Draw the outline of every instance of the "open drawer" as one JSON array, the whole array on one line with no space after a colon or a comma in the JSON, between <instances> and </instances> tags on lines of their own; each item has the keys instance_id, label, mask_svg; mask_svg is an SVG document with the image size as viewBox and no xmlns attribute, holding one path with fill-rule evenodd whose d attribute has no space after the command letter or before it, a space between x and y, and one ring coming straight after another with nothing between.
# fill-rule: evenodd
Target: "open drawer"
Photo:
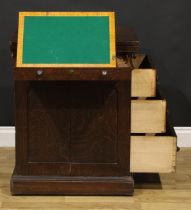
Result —
<instances>
[{"instance_id":1,"label":"open drawer","mask_svg":"<svg viewBox=\"0 0 191 210\"><path fill-rule=\"evenodd\" d=\"M168 131L164 134L150 136L148 135L131 135L131 146L130 171L136 173L134 172L157 173L168 173L173 172L175 171L176 159L176 146L177 148L176 139L176 134L175 134L173 129L168 129Z\"/></svg>"},{"instance_id":2,"label":"open drawer","mask_svg":"<svg viewBox=\"0 0 191 210\"><path fill-rule=\"evenodd\" d=\"M142 99L135 100L131 100L131 133L165 133L166 131L166 100L159 98L155 98L157 99L149 100L140 100Z\"/></svg>"}]
</instances>

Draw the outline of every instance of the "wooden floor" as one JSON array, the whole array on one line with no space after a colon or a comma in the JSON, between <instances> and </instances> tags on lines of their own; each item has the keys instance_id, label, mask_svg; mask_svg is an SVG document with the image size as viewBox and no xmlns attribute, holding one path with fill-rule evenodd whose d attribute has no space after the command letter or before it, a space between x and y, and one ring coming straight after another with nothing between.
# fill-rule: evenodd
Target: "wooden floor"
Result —
<instances>
[{"instance_id":1,"label":"wooden floor","mask_svg":"<svg viewBox=\"0 0 191 210\"><path fill-rule=\"evenodd\" d=\"M38 210L47 210L64 209L68 210L75 209L89 209L93 210L98 209L109 210L116 209L121 210L128 209L137 210L135 209L154 210L177 210L175 209L184 210L191 210L191 149L182 149L178 152L176 173L172 174L160 174L160 178L157 174L143 175L136 174L135 176L136 183L134 197L120 196L46 196L10 196L9 183L14 164L14 149L2 148L0 150L0 209L21 209L30 210L34 209ZM140 178L143 179L141 182Z\"/></svg>"}]
</instances>

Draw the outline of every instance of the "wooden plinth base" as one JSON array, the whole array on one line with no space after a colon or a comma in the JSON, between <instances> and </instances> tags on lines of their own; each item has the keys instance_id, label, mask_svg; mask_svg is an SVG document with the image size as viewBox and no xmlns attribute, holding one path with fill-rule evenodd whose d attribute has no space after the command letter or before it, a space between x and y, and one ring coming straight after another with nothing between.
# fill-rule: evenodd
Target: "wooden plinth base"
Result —
<instances>
[{"instance_id":1,"label":"wooden plinth base","mask_svg":"<svg viewBox=\"0 0 191 210\"><path fill-rule=\"evenodd\" d=\"M133 195L134 183L132 176L120 177L67 177L37 176L22 176L13 174L11 181L11 191L12 195Z\"/></svg>"}]
</instances>

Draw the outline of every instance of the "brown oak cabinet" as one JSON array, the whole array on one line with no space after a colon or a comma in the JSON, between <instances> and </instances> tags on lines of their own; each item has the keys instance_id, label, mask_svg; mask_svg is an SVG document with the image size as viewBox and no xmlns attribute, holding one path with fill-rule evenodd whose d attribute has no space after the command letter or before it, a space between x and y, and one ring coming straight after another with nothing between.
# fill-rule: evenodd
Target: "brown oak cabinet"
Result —
<instances>
[{"instance_id":1,"label":"brown oak cabinet","mask_svg":"<svg viewBox=\"0 0 191 210\"><path fill-rule=\"evenodd\" d=\"M76 68L40 68L14 68L15 89L16 123L16 166L11 181L11 191L13 195L22 194L37 194L90 195L133 195L133 179L130 173L130 125L131 103L131 72L132 68L122 67L118 67L114 69L110 68L94 68L90 69ZM128 40L124 40L125 34L131 34L124 30L119 29L117 47L117 53L130 55L137 50L137 41L132 39ZM16 50L16 41L13 40L11 44L13 59L15 58Z\"/></svg>"}]
</instances>

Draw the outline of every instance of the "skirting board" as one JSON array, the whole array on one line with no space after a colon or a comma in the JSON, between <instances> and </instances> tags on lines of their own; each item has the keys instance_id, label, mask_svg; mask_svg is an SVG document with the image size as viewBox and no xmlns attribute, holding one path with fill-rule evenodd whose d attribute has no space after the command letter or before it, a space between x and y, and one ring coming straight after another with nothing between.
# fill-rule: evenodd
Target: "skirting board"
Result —
<instances>
[{"instance_id":1,"label":"skirting board","mask_svg":"<svg viewBox=\"0 0 191 210\"><path fill-rule=\"evenodd\" d=\"M0 126L0 147L14 147L15 145L15 128L14 126L10 127L6 127L2 126L1 128Z\"/></svg>"},{"instance_id":2,"label":"skirting board","mask_svg":"<svg viewBox=\"0 0 191 210\"><path fill-rule=\"evenodd\" d=\"M191 147L191 127L174 127L175 131L177 135L177 143L179 147Z\"/></svg>"},{"instance_id":3,"label":"skirting board","mask_svg":"<svg viewBox=\"0 0 191 210\"><path fill-rule=\"evenodd\" d=\"M15 145L15 128L14 126L10 127L6 127L2 126L1 128L0 126L0 147L14 147ZM175 129L178 139L178 146L181 147L191 147L191 127L175 127Z\"/></svg>"}]
</instances>

